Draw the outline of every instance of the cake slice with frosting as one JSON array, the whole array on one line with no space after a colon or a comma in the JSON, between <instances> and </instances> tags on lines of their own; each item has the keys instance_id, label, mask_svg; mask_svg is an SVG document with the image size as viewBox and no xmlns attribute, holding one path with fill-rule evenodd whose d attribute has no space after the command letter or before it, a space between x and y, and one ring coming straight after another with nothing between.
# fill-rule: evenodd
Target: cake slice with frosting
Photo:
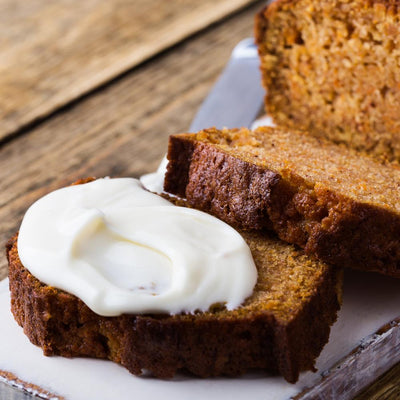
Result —
<instances>
[{"instance_id":1,"label":"cake slice with frosting","mask_svg":"<svg viewBox=\"0 0 400 400\"><path fill-rule=\"evenodd\" d=\"M313 369L316 358L328 340L330 327L335 320L340 303L342 277L340 271L305 255L302 251L271 236L249 231L240 231L244 245L249 251L250 261L241 258L245 269L256 267L256 282L243 282L251 289L239 303L233 306L220 300L200 310L202 302L190 310L183 304L187 299L191 300L191 291L206 292L213 297L214 288L220 285L230 285L238 279L252 280L252 273L230 278L227 274L239 274L240 268L230 272L213 283L213 274L205 266L195 271L195 275L205 274L203 281L191 278L187 281L185 273L172 278L170 284L189 297L182 300L182 312L173 307L168 313L168 304L157 305L157 296L161 298L169 289L155 283L150 291L139 285L128 286L129 274L125 268L131 250L124 252L121 260L119 250L128 243L132 248L144 246L154 230L159 234L160 215L179 209L163 199L140 188L137 181L114 185L113 179L83 183L78 191L60 189L65 201L60 201L60 192L49 197L57 202L48 208L57 221L54 234L68 237L79 231L76 240L66 240L65 246L48 238L48 246L35 238L29 240L29 231L23 223L19 238L17 234L7 245L12 312L31 342L43 348L44 355L59 355L67 357L90 357L108 359L121 364L137 376L148 370L156 377L171 377L181 369L200 377L235 376L256 368L272 374L281 374L288 382L296 382L301 371ZM119 211L130 212L133 202L144 208L160 203L161 210L154 213L154 218L146 225L138 218L135 228L128 214L124 220L119 218ZM198 232L191 232L186 223L183 231L182 246L171 250L179 256L190 242L195 256L197 247L204 247ZM214 270L222 267L224 257L234 256L239 249L235 247L221 252L218 248L206 258L200 257L200 261L210 263ZM56 278L45 270L53 268L78 286L45 282ZM106 224L117 236L112 239L121 242L111 246L103 240L105 236L102 224ZM126 277L121 281L109 275L121 267ZM131 186L147 202L137 201L129 195ZM161 253L166 251L162 239L157 239L154 250ZM139 309L146 296L154 307L151 313L148 308ZM140 267L133 256L131 266L133 276ZM61 204L65 205L65 216L53 210ZM110 184L112 190L103 190L103 196L98 196L98 189ZM96 256L91 245L101 242ZM217 225L224 223L206 214L205 219L215 219ZM136 238L131 229L138 229L140 234ZM186 205L182 200L174 199L175 204ZM37 235L42 235L41 227L37 226ZM53 229L52 224L46 223L46 229ZM33 210L43 212L42 205ZM98 255L104 255L106 262L99 259ZM207 229L213 230L215 226L211 223ZM129 312L128 302L135 311ZM28 222L36 221L28 215ZM117 214L112 214L116 204ZM99 302L104 308L95 307ZM204 235L213 235L209 230ZM194 218L202 220L196 213ZM23 254L24 265L19 253ZM108 277L109 282L101 282Z\"/></svg>"}]
</instances>

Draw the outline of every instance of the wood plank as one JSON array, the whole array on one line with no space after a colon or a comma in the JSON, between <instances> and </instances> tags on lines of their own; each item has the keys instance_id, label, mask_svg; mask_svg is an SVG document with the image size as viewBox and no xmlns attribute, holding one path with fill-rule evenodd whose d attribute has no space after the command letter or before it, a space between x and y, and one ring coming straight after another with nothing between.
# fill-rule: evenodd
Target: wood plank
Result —
<instances>
[{"instance_id":1,"label":"wood plank","mask_svg":"<svg viewBox=\"0 0 400 400\"><path fill-rule=\"evenodd\" d=\"M400 363L399 363L385 374L379 379L370 387L355 398L354 400L389 400L400 399Z\"/></svg>"},{"instance_id":2,"label":"wood plank","mask_svg":"<svg viewBox=\"0 0 400 400\"><path fill-rule=\"evenodd\" d=\"M256 5L207 32L155 59L96 94L71 107L30 132L0 147L0 218L2 225L0 240L4 243L18 228L22 216L28 205L45 193L60 186L68 184L81 177L92 176L138 176L156 168L166 150L167 138L169 134L187 129L197 109L228 60L232 49L240 40L252 34L254 13L265 3L260 0ZM6 276L6 259L2 257L0 263L0 278Z\"/></svg>"},{"instance_id":3,"label":"wood plank","mask_svg":"<svg viewBox=\"0 0 400 400\"><path fill-rule=\"evenodd\" d=\"M66 400L66 399L48 391L38 386L24 381L20 379L15 375L11 373L6 371L0 370L0 393L2 400L32 400L33 397L37 399L38 398L46 400Z\"/></svg>"},{"instance_id":4,"label":"wood plank","mask_svg":"<svg viewBox=\"0 0 400 400\"><path fill-rule=\"evenodd\" d=\"M61 0L54 2L43 0L0 0L0 101L0 140L36 120L43 118L55 110L110 80L154 55L226 16L256 1L254 0L174 0L170 1L154 0L137 0L133 1L119 0Z\"/></svg>"},{"instance_id":5,"label":"wood plank","mask_svg":"<svg viewBox=\"0 0 400 400\"><path fill-rule=\"evenodd\" d=\"M400 318L386 325L377 332L369 337L365 338L362 342L352 353L341 360L326 373L322 380L309 389L296 396L294 400L321 400L332 399L351 400L364 388L373 383L376 378L392 368L396 369L395 365L400 362L400 355L398 351L400 344ZM386 383L384 388L380 385L376 388L382 396L387 396L397 392L399 393L398 389L394 387L392 378L393 376L395 382L400 378L391 372L390 377L384 376L381 381ZM362 394L358 400L369 398ZM372 387L368 392L373 391ZM383 397L376 397L380 399Z\"/></svg>"}]
</instances>

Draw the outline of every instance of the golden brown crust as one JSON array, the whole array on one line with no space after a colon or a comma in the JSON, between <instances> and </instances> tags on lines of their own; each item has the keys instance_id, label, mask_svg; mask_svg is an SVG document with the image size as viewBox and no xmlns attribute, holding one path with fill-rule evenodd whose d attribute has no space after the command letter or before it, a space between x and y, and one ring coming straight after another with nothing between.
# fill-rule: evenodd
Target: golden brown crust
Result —
<instances>
[{"instance_id":1,"label":"golden brown crust","mask_svg":"<svg viewBox=\"0 0 400 400\"><path fill-rule=\"evenodd\" d=\"M211 213L235 226L247 229L261 229L273 227L281 239L296 244L325 261L340 266L352 267L400 277L400 196L397 188L400 177L400 170L393 166L383 166L366 157L362 158L349 150L308 136L279 129L262 128L253 133L245 129L220 131L213 129L203 131L198 134L173 135L170 140L168 157L170 161L165 180L165 190L186 197L190 205ZM179 148L179 165L174 161ZM183 185L177 189L177 182Z\"/></svg>"},{"instance_id":2,"label":"golden brown crust","mask_svg":"<svg viewBox=\"0 0 400 400\"><path fill-rule=\"evenodd\" d=\"M139 375L146 369L158 377L171 377L179 370L185 370L201 377L225 375L239 375L251 369L262 369L273 374L280 373L290 382L296 382L300 371L312 369L315 359L328 339L330 326L335 321L339 303L342 276L340 272L309 258L303 254L273 238L267 239L255 233L243 232L252 252L259 270L259 279L254 293L240 309L231 312L223 309L192 315L124 315L117 317L103 317L94 313L77 297L41 283L23 267L18 256L16 235L7 245L11 299L11 309L17 322L24 328L24 332L34 344L42 347L45 355L60 355L68 357L83 356L108 359L121 364L134 374ZM296 292L289 290L297 286Z\"/></svg>"},{"instance_id":3,"label":"golden brown crust","mask_svg":"<svg viewBox=\"0 0 400 400\"><path fill-rule=\"evenodd\" d=\"M308 131L314 136L327 138L338 143L344 143L360 151L369 153L380 159L400 161L400 121L397 116L400 103L398 56L400 49L397 39L400 33L400 13L398 1L372 0L368 1L326 0L315 2L311 0L278 0L262 10L256 17L255 35L259 50L263 83L267 91L265 101L267 111L278 125Z\"/></svg>"}]
</instances>

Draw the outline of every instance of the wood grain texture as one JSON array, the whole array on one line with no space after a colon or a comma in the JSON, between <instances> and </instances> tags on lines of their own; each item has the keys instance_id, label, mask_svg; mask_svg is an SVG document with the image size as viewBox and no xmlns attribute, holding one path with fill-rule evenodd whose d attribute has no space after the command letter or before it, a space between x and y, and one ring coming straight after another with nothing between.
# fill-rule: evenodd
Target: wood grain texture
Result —
<instances>
[{"instance_id":1,"label":"wood grain texture","mask_svg":"<svg viewBox=\"0 0 400 400\"><path fill-rule=\"evenodd\" d=\"M327 372L319 383L295 397L295 400L333 400L337 399L344 400L351 400L364 388L376 380L376 377L382 374L395 365L400 362L400 354L397 350L400 345L400 318L386 325L370 336L362 340L361 344L348 355L340 361ZM386 387L382 395L390 395L396 391L396 387Z\"/></svg>"},{"instance_id":2,"label":"wood grain texture","mask_svg":"<svg viewBox=\"0 0 400 400\"><path fill-rule=\"evenodd\" d=\"M45 116L62 106L101 85L143 61L224 17L255 1L251 0L170 0L130 0L59 0L55 2L43 0L18 1L12 0L0 0L0 139Z\"/></svg>"},{"instance_id":3,"label":"wood grain texture","mask_svg":"<svg viewBox=\"0 0 400 400\"><path fill-rule=\"evenodd\" d=\"M354 400L393 400L400 399L400 364L398 364L390 370L376 381L374 384L357 396L356 396Z\"/></svg>"},{"instance_id":4,"label":"wood grain texture","mask_svg":"<svg viewBox=\"0 0 400 400\"><path fill-rule=\"evenodd\" d=\"M231 51L238 41L252 34L254 13L263 5L262 0L241 14L160 56L95 94L65 110L33 130L0 147L0 219L2 223L0 240L3 244L18 229L23 213L32 202L49 191L72 182L79 178L89 176L139 176L156 168L166 150L168 134L186 130L197 109L229 59ZM2 253L0 264L0 278L6 276L6 260Z\"/></svg>"}]
</instances>

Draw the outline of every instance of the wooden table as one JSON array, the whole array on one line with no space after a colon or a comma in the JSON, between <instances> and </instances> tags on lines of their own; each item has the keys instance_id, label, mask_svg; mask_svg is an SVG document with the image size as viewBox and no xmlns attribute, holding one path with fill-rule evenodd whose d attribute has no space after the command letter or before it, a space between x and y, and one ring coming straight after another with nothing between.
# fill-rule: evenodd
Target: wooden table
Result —
<instances>
[{"instance_id":1,"label":"wooden table","mask_svg":"<svg viewBox=\"0 0 400 400\"><path fill-rule=\"evenodd\" d=\"M31 203L47 192L86 176L128 176L137 177L156 168L166 149L168 134L187 130L196 111L228 60L232 49L239 40L252 35L254 15L266 1L242 0L172 0L167 2L159 0L84 0L60 0L53 2L42 0L0 0L0 218L2 225L0 239L3 244L18 228L24 212ZM356 399L394 399L400 397L400 364L379 380ZM0 258L0 279L6 277L8 271L4 254Z\"/></svg>"}]
</instances>

